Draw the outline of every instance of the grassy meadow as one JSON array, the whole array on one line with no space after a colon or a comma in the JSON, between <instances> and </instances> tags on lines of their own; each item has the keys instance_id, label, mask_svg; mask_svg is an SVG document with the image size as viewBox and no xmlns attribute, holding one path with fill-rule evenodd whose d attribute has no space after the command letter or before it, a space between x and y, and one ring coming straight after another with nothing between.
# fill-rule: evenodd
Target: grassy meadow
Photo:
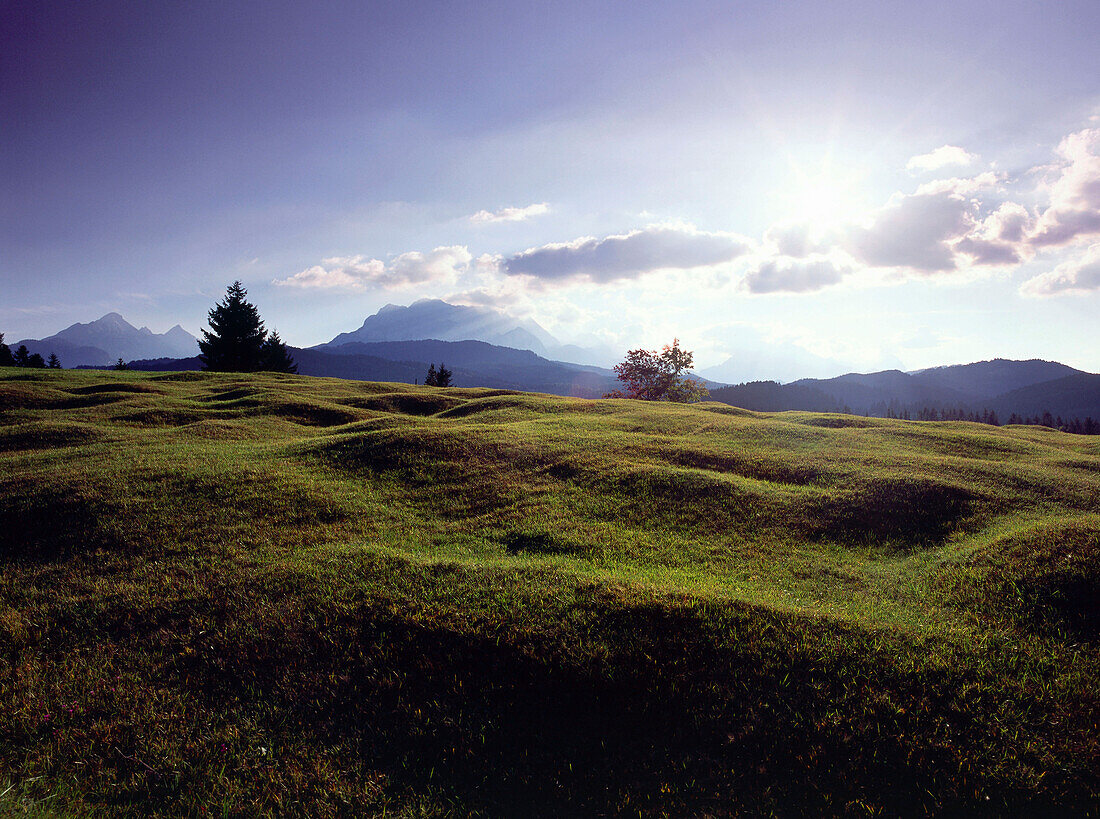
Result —
<instances>
[{"instance_id":1,"label":"grassy meadow","mask_svg":"<svg viewBox=\"0 0 1100 819\"><path fill-rule=\"evenodd\" d=\"M0 384L0 813L51 815L723 816L733 814L1097 814L1100 810L1100 439L1037 428L913 422L808 413L752 413L714 402L687 406L261 374L2 370Z\"/></svg>"}]
</instances>

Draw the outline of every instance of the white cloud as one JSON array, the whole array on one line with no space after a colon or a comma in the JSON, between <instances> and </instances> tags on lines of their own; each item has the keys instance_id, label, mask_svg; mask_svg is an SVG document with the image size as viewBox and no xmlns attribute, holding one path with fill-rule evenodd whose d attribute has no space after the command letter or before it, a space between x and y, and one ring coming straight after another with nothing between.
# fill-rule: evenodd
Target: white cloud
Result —
<instances>
[{"instance_id":1,"label":"white cloud","mask_svg":"<svg viewBox=\"0 0 1100 819\"><path fill-rule=\"evenodd\" d=\"M530 277L548 283L586 280L597 284L637 278L647 273L664 269L688 269L713 266L730 261L748 252L751 246L748 240L736 234L721 232L705 232L684 224L656 224L624 234L601 238L583 237L570 242L549 244L527 250L505 259L501 265L507 274Z\"/></svg>"},{"instance_id":2,"label":"white cloud","mask_svg":"<svg viewBox=\"0 0 1100 819\"><path fill-rule=\"evenodd\" d=\"M928 153L911 157L907 164L907 170L920 172L937 170L949 166L966 166L977 160L978 156L970 153L957 146L944 145Z\"/></svg>"},{"instance_id":3,"label":"white cloud","mask_svg":"<svg viewBox=\"0 0 1100 819\"><path fill-rule=\"evenodd\" d=\"M1066 294L1082 294L1100 291L1100 244L1094 244L1079 258L1062 263L1052 270L1030 279L1021 286L1020 293L1030 296L1050 296Z\"/></svg>"},{"instance_id":4,"label":"white cloud","mask_svg":"<svg viewBox=\"0 0 1100 819\"><path fill-rule=\"evenodd\" d=\"M1065 245L1079 238L1100 234L1100 129L1087 129L1067 136L1060 144L1056 152L1062 157L1061 173L1049 187L1050 206L1040 215L1030 239L1031 243L1038 247Z\"/></svg>"},{"instance_id":5,"label":"white cloud","mask_svg":"<svg viewBox=\"0 0 1100 819\"><path fill-rule=\"evenodd\" d=\"M482 210L469 217L470 221L476 224L481 224L505 222L515 222L524 221L532 217L547 213L549 209L548 202L531 204L525 207L507 207L494 211Z\"/></svg>"},{"instance_id":6,"label":"white cloud","mask_svg":"<svg viewBox=\"0 0 1100 819\"><path fill-rule=\"evenodd\" d=\"M462 246L437 247L429 253L414 251L397 255L388 264L376 259L368 259L364 256L334 257L323 259L321 264L312 266L290 277L272 282L277 285L311 289L361 290L369 286L391 289L427 283L454 284L460 275L469 268L472 257L467 248Z\"/></svg>"},{"instance_id":7,"label":"white cloud","mask_svg":"<svg viewBox=\"0 0 1100 819\"><path fill-rule=\"evenodd\" d=\"M956 177L928 182L920 185L916 191L917 195L943 193L954 193L962 196L971 195L983 189L995 187L1002 181L1002 177L990 170L972 177Z\"/></svg>"},{"instance_id":8,"label":"white cloud","mask_svg":"<svg viewBox=\"0 0 1100 819\"><path fill-rule=\"evenodd\" d=\"M765 260L748 273L742 281L742 287L750 293L761 294L780 292L800 293L815 292L827 286L839 283L850 270L845 266L827 258L791 261L773 259Z\"/></svg>"}]
</instances>

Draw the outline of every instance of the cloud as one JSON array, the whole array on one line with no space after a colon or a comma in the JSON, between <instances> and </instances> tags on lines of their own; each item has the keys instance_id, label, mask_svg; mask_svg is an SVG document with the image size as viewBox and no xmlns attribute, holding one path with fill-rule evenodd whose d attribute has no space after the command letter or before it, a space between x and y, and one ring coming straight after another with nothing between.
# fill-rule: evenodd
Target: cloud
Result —
<instances>
[{"instance_id":1,"label":"cloud","mask_svg":"<svg viewBox=\"0 0 1100 819\"><path fill-rule=\"evenodd\" d=\"M962 196L971 195L983 189L994 187L1000 183L1003 178L991 170L972 177L955 177L947 179L936 180L920 185L916 191L918 195L942 193L953 193Z\"/></svg>"},{"instance_id":2,"label":"cloud","mask_svg":"<svg viewBox=\"0 0 1100 819\"><path fill-rule=\"evenodd\" d=\"M524 221L532 217L547 213L549 209L548 203L535 203L525 207L507 207L491 212L483 209L468 218L472 223L481 224Z\"/></svg>"},{"instance_id":3,"label":"cloud","mask_svg":"<svg viewBox=\"0 0 1100 819\"><path fill-rule=\"evenodd\" d=\"M771 226L765 233L764 237L765 241L773 245L779 254L795 258L803 258L813 253L824 249L823 244L813 233L811 226L805 223L790 223Z\"/></svg>"},{"instance_id":4,"label":"cloud","mask_svg":"<svg viewBox=\"0 0 1100 819\"><path fill-rule=\"evenodd\" d=\"M987 235L998 240L1017 243L1022 241L1027 233L1032 229L1034 219L1027 209L1017 203L1005 202L985 219L984 225Z\"/></svg>"},{"instance_id":5,"label":"cloud","mask_svg":"<svg viewBox=\"0 0 1100 819\"><path fill-rule=\"evenodd\" d=\"M1062 160L1061 174L1049 187L1050 205L1039 218L1029 241L1036 247L1062 246L1079 238L1100 234L1100 129L1087 129L1067 136L1060 144L1057 151Z\"/></svg>"},{"instance_id":6,"label":"cloud","mask_svg":"<svg viewBox=\"0 0 1100 819\"><path fill-rule=\"evenodd\" d=\"M814 260L784 261L774 259L765 260L746 275L742 281L742 287L750 293L761 294L780 292L803 293L818 291L827 286L839 283L849 270L846 266L840 265L830 259L822 258Z\"/></svg>"},{"instance_id":7,"label":"cloud","mask_svg":"<svg viewBox=\"0 0 1100 819\"><path fill-rule=\"evenodd\" d=\"M927 274L955 270L957 266L952 243L968 234L975 226L971 203L955 192L943 192L896 195L875 214L870 224L850 228L844 246L857 260L874 267L900 267Z\"/></svg>"},{"instance_id":8,"label":"cloud","mask_svg":"<svg viewBox=\"0 0 1100 819\"><path fill-rule=\"evenodd\" d=\"M398 255L387 264L379 260L358 256L325 258L322 262L285 279L273 281L276 285L310 289L361 290L369 286L391 289L427 283L454 284L460 275L469 268L472 257L467 248L462 246L439 247L428 253L413 251Z\"/></svg>"},{"instance_id":9,"label":"cloud","mask_svg":"<svg viewBox=\"0 0 1100 819\"><path fill-rule=\"evenodd\" d=\"M1100 244L1094 244L1079 258L1062 263L1052 270L1030 279L1021 286L1020 291L1024 295L1036 297L1070 294L1082 294L1100 291Z\"/></svg>"},{"instance_id":10,"label":"cloud","mask_svg":"<svg viewBox=\"0 0 1100 819\"><path fill-rule=\"evenodd\" d=\"M688 269L715 265L727 262L749 251L751 246L748 240L736 234L700 231L690 225L676 224L658 224L624 234L601 238L585 237L570 242L548 244L513 255L502 262L503 270L510 275L527 276L547 282L586 280L597 283L636 278L653 271L664 269Z\"/></svg>"},{"instance_id":11,"label":"cloud","mask_svg":"<svg viewBox=\"0 0 1100 819\"><path fill-rule=\"evenodd\" d=\"M909 159L907 166L907 170L919 172L932 171L945 167L955 165L964 166L969 165L978 159L977 155L972 154L957 146L944 145L929 153L915 156Z\"/></svg>"},{"instance_id":12,"label":"cloud","mask_svg":"<svg viewBox=\"0 0 1100 819\"><path fill-rule=\"evenodd\" d=\"M1033 251L1023 240L1034 219L1022 205L1007 201L990 214L968 235L954 244L955 251L970 256L972 264L985 265L1007 265L1016 264L1033 255Z\"/></svg>"}]
</instances>

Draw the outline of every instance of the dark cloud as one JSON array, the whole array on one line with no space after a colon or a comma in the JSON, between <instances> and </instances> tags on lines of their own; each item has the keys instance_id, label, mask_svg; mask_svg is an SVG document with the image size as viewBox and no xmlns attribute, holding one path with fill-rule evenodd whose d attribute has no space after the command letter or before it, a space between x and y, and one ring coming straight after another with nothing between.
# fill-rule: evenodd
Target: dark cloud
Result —
<instances>
[{"instance_id":1,"label":"dark cloud","mask_svg":"<svg viewBox=\"0 0 1100 819\"><path fill-rule=\"evenodd\" d=\"M850 229L844 246L858 260L873 267L901 267L925 273L956 270L955 255L950 243L966 235L974 225L969 202L954 192L939 192L896 196L876 214L872 224Z\"/></svg>"},{"instance_id":2,"label":"dark cloud","mask_svg":"<svg viewBox=\"0 0 1100 819\"><path fill-rule=\"evenodd\" d=\"M990 240L975 236L968 236L959 241L954 245L954 249L971 257L974 264L987 265L1017 264L1022 260L1016 245L1006 242Z\"/></svg>"},{"instance_id":3,"label":"dark cloud","mask_svg":"<svg viewBox=\"0 0 1100 819\"><path fill-rule=\"evenodd\" d=\"M828 259L785 261L769 259L759 265L744 277L742 286L751 293L760 294L779 292L802 293L817 291L827 286L839 283L849 270Z\"/></svg>"},{"instance_id":4,"label":"dark cloud","mask_svg":"<svg viewBox=\"0 0 1100 819\"><path fill-rule=\"evenodd\" d=\"M710 233L679 225L655 225L625 234L596 238L588 237L567 243L551 244L525 251L504 260L502 267L507 274L533 277L548 282L560 282L584 279L597 283L636 278L652 271L663 269L688 269L725 263L749 251L751 245L743 237L727 233Z\"/></svg>"},{"instance_id":5,"label":"dark cloud","mask_svg":"<svg viewBox=\"0 0 1100 819\"><path fill-rule=\"evenodd\" d=\"M804 223L774 225L765 232L765 240L773 244L780 255L796 258L803 258L811 254L823 250L821 243L815 240L811 233L810 226Z\"/></svg>"}]
</instances>

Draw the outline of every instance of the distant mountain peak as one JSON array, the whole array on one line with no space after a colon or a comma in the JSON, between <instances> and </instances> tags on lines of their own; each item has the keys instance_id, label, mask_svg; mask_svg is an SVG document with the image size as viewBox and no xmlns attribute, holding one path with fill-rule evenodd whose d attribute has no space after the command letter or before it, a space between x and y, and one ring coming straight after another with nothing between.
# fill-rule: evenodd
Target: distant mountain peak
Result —
<instances>
[{"instance_id":1,"label":"distant mountain peak","mask_svg":"<svg viewBox=\"0 0 1100 819\"><path fill-rule=\"evenodd\" d=\"M57 353L64 367L109 365L121 357L125 360L190 357L198 353L197 340L178 325L162 335L155 333L147 327L136 328L117 312L109 312L97 319L86 323L75 323L65 329L43 339L26 339L18 343L25 344L31 352L38 352L45 356L52 352Z\"/></svg>"}]
</instances>

